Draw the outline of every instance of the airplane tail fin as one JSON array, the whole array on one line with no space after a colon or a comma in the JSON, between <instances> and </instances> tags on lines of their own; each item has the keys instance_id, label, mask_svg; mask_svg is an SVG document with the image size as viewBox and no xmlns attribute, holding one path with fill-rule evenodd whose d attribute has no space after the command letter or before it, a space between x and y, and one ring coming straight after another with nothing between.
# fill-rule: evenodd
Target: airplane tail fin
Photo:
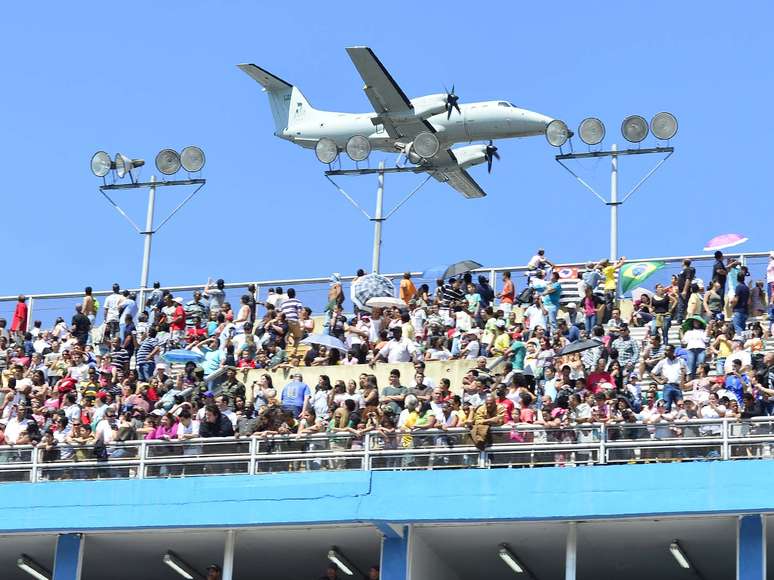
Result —
<instances>
[{"instance_id":1,"label":"airplane tail fin","mask_svg":"<svg viewBox=\"0 0 774 580\"><path fill-rule=\"evenodd\" d=\"M253 64L239 64L238 67L250 77L261 85L267 94L275 124L276 132L279 133L286 129L315 115L316 111L310 104L298 88L263 69Z\"/></svg>"}]
</instances>

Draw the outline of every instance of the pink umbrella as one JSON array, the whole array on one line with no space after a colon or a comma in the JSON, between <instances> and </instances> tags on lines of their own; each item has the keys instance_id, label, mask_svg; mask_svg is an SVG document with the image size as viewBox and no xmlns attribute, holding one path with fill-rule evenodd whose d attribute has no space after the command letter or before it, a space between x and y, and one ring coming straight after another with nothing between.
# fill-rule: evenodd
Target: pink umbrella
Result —
<instances>
[{"instance_id":1,"label":"pink umbrella","mask_svg":"<svg viewBox=\"0 0 774 580\"><path fill-rule=\"evenodd\" d=\"M714 237L709 241L703 249L705 251L713 251L733 247L744 243L748 241L748 238L738 234L730 233L732 234L725 234Z\"/></svg>"}]
</instances>

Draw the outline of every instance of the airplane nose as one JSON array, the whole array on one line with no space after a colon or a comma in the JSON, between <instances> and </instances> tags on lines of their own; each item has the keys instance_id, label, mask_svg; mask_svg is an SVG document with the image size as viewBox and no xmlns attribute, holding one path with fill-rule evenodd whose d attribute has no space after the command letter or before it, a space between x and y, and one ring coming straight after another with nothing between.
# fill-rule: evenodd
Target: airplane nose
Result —
<instances>
[{"instance_id":1,"label":"airplane nose","mask_svg":"<svg viewBox=\"0 0 774 580\"><path fill-rule=\"evenodd\" d=\"M545 134L546 126L555 119L548 116L535 112L523 109L522 109L518 119L516 121L516 125L518 132L525 136L540 135Z\"/></svg>"}]
</instances>

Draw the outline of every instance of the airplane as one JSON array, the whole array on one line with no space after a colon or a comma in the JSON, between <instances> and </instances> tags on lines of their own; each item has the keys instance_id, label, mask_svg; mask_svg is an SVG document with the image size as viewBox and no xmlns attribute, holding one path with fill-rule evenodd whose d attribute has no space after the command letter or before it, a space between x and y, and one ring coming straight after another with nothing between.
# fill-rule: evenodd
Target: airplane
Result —
<instances>
[{"instance_id":1,"label":"airplane","mask_svg":"<svg viewBox=\"0 0 774 580\"><path fill-rule=\"evenodd\" d=\"M298 88L254 64L238 64L239 68L262 86L268 96L276 130L274 135L306 148L314 148L320 162L331 164L343 150L355 161L365 160L372 150L401 153L399 160L403 159L417 166L415 172L427 172L440 182L446 183L469 199L487 195L465 169L486 162L490 173L494 158L500 159L493 139L515 138L543 135L553 118L515 106L507 100L460 103L453 86L451 91L409 99L371 49L363 45L346 49L365 84L363 88L375 111L364 113L348 113L323 111L313 108ZM480 140L488 143L451 147L459 143L468 143Z\"/></svg>"}]
</instances>

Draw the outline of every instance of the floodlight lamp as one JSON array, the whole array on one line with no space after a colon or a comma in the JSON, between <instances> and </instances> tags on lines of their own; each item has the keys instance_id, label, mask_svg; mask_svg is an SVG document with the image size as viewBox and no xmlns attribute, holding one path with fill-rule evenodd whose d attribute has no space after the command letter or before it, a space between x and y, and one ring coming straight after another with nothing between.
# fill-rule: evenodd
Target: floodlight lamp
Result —
<instances>
[{"instance_id":1,"label":"floodlight lamp","mask_svg":"<svg viewBox=\"0 0 774 580\"><path fill-rule=\"evenodd\" d=\"M17 561L16 560L17 567L38 580L50 580L51 577L49 572L38 563L26 554L21 554Z\"/></svg>"},{"instance_id":2,"label":"floodlight lamp","mask_svg":"<svg viewBox=\"0 0 774 580\"><path fill-rule=\"evenodd\" d=\"M677 120L675 116L668 112L660 112L653 117L651 121L651 131L657 139L665 141L672 139L677 132L678 126Z\"/></svg>"},{"instance_id":3,"label":"floodlight lamp","mask_svg":"<svg viewBox=\"0 0 774 580\"><path fill-rule=\"evenodd\" d=\"M158 153L155 159L155 164L159 172L165 175L172 175L180 169L181 165L181 161L180 157L176 151L171 149L164 149Z\"/></svg>"},{"instance_id":4,"label":"floodlight lamp","mask_svg":"<svg viewBox=\"0 0 774 580\"><path fill-rule=\"evenodd\" d=\"M334 545L328 552L327 556L329 560L334 564L344 573L350 576L354 576L356 569L338 550Z\"/></svg>"},{"instance_id":5,"label":"floodlight lamp","mask_svg":"<svg viewBox=\"0 0 774 580\"><path fill-rule=\"evenodd\" d=\"M624 119L621 128L622 136L628 141L634 143L639 143L647 137L649 131L647 122L644 118L638 115L632 115Z\"/></svg>"},{"instance_id":6,"label":"floodlight lamp","mask_svg":"<svg viewBox=\"0 0 774 580\"><path fill-rule=\"evenodd\" d=\"M605 128L603 123L597 118L591 117L583 120L580 125L578 131L581 140L588 145L592 146L600 143L605 138Z\"/></svg>"},{"instance_id":7,"label":"floodlight lamp","mask_svg":"<svg viewBox=\"0 0 774 580\"><path fill-rule=\"evenodd\" d=\"M181 152L180 157L180 161L183 167L187 172L191 173L200 171L204 166L206 161L205 156L202 150L195 146L187 146Z\"/></svg>"},{"instance_id":8,"label":"floodlight lamp","mask_svg":"<svg viewBox=\"0 0 774 580\"><path fill-rule=\"evenodd\" d=\"M128 172L131 175L132 170L144 165L144 160L140 159L131 159L120 153L117 153L115 157L115 170L119 178L124 178Z\"/></svg>"},{"instance_id":9,"label":"floodlight lamp","mask_svg":"<svg viewBox=\"0 0 774 580\"><path fill-rule=\"evenodd\" d=\"M685 569L690 569L691 567L690 563L687 557L683 551L677 539L670 544L669 549L675 559L680 566Z\"/></svg>"},{"instance_id":10,"label":"floodlight lamp","mask_svg":"<svg viewBox=\"0 0 774 580\"><path fill-rule=\"evenodd\" d=\"M421 157L425 159L431 158L437 154L440 148L440 144L438 138L432 133L426 131L418 134L414 139L412 146L413 151Z\"/></svg>"},{"instance_id":11,"label":"floodlight lamp","mask_svg":"<svg viewBox=\"0 0 774 580\"><path fill-rule=\"evenodd\" d=\"M326 138L321 138L315 146L315 153L319 161L326 164L332 163L338 155L338 147L332 139Z\"/></svg>"},{"instance_id":12,"label":"floodlight lamp","mask_svg":"<svg viewBox=\"0 0 774 580\"><path fill-rule=\"evenodd\" d=\"M365 160L370 155L371 149L370 142L367 137L360 135L354 135L348 140L345 148L348 156L354 161L357 162Z\"/></svg>"},{"instance_id":13,"label":"floodlight lamp","mask_svg":"<svg viewBox=\"0 0 774 580\"><path fill-rule=\"evenodd\" d=\"M109 155L109 154L103 151L99 151L91 158L91 169L94 175L98 177L103 177L107 175L113 167L113 164Z\"/></svg>"},{"instance_id":14,"label":"floodlight lamp","mask_svg":"<svg viewBox=\"0 0 774 580\"><path fill-rule=\"evenodd\" d=\"M555 119L548 124L546 128L546 138L550 145L557 147L561 147L570 138L571 134L566 124L562 120Z\"/></svg>"}]
</instances>

